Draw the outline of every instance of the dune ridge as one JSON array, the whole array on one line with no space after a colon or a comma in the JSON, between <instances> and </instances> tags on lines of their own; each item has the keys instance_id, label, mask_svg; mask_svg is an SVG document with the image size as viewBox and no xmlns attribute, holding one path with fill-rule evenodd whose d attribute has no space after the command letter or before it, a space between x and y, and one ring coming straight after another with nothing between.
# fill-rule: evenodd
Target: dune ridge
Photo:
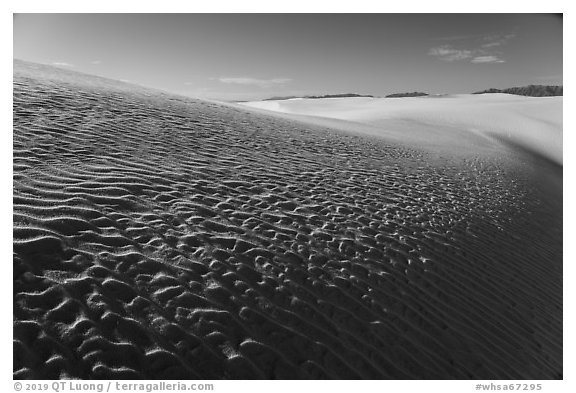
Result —
<instances>
[{"instance_id":1,"label":"dune ridge","mask_svg":"<svg viewBox=\"0 0 576 393\"><path fill-rule=\"evenodd\" d=\"M527 154L432 159L427 152L372 136L354 134L208 102L181 97L24 62L14 62L14 260L14 378L201 379L361 379L562 379L562 170Z\"/></svg>"},{"instance_id":2,"label":"dune ridge","mask_svg":"<svg viewBox=\"0 0 576 393\"><path fill-rule=\"evenodd\" d=\"M433 150L461 151L465 155L470 151L474 154L495 151L497 155L505 154L502 144L514 144L546 158L561 166L563 161L562 138L562 97L528 97L494 93L483 95L466 94L422 97L384 98L355 98L312 100L262 101L244 102L239 105L293 115L299 115L302 120L322 123L322 119L336 119L357 123L364 127L355 127L361 132L380 134L391 140ZM345 123L342 128L351 128L351 124ZM340 127L336 122L333 126Z\"/></svg>"}]
</instances>

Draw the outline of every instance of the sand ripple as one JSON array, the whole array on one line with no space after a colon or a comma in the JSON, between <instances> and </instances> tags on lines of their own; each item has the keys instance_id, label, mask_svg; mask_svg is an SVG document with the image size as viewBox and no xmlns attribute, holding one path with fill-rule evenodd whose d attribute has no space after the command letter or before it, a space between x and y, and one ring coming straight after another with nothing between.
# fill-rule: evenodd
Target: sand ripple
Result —
<instances>
[{"instance_id":1,"label":"sand ripple","mask_svg":"<svg viewBox=\"0 0 576 393\"><path fill-rule=\"evenodd\" d=\"M322 378L545 379L562 377L562 285L561 186L541 182L543 176L561 179L561 170L524 157L431 161L426 153L388 144L376 138L353 135L204 102L121 85L94 78L17 63L14 84L14 378L182 378Z\"/></svg>"}]
</instances>

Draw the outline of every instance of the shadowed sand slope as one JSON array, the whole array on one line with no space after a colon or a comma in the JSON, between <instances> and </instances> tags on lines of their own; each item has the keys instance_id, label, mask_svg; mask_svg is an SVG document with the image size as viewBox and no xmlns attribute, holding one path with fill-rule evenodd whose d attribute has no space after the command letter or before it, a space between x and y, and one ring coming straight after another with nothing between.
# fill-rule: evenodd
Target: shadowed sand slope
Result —
<instances>
[{"instance_id":1,"label":"shadowed sand slope","mask_svg":"<svg viewBox=\"0 0 576 393\"><path fill-rule=\"evenodd\" d=\"M362 136L172 95L17 61L14 76L14 259L14 378L211 378L324 378L545 379L562 377L562 169L520 152L503 156L434 159L426 152L391 144L381 138Z\"/></svg>"}]
</instances>

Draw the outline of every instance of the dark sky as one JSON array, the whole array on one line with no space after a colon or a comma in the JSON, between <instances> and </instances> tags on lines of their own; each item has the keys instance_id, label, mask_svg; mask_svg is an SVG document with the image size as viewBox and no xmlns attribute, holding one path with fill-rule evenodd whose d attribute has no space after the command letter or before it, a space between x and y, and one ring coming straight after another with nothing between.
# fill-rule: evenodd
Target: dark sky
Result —
<instances>
[{"instance_id":1,"label":"dark sky","mask_svg":"<svg viewBox=\"0 0 576 393\"><path fill-rule=\"evenodd\" d=\"M562 84L562 18L549 14L17 14L14 19L14 58L66 67L73 70L124 80L181 94L226 100L239 99L254 99L279 95L317 94L350 92L377 95L410 91L423 91L431 93L466 93L493 87L501 88L531 84Z\"/></svg>"}]
</instances>

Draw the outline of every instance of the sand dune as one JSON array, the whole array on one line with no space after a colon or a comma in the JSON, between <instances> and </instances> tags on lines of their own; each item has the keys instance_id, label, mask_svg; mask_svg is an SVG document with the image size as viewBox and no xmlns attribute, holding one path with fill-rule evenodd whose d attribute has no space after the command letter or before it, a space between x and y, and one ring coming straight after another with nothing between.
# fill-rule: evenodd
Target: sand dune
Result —
<instances>
[{"instance_id":1,"label":"sand dune","mask_svg":"<svg viewBox=\"0 0 576 393\"><path fill-rule=\"evenodd\" d=\"M486 94L484 95L457 95L402 98L352 98L330 99L308 99L246 102L242 104L250 107L285 113L345 120L371 126L373 132L381 133L390 139L419 146L431 147L435 150L442 149L452 150L457 149L478 151L499 150L502 142L518 145L562 165L562 97L528 97L505 94Z\"/></svg>"},{"instance_id":2,"label":"sand dune","mask_svg":"<svg viewBox=\"0 0 576 393\"><path fill-rule=\"evenodd\" d=\"M356 134L222 105L185 98L39 65L14 62L14 260L14 378L203 379L301 378L372 379L562 379L562 168L520 150L514 154L453 156L430 160L432 153L380 137Z\"/></svg>"}]
</instances>

